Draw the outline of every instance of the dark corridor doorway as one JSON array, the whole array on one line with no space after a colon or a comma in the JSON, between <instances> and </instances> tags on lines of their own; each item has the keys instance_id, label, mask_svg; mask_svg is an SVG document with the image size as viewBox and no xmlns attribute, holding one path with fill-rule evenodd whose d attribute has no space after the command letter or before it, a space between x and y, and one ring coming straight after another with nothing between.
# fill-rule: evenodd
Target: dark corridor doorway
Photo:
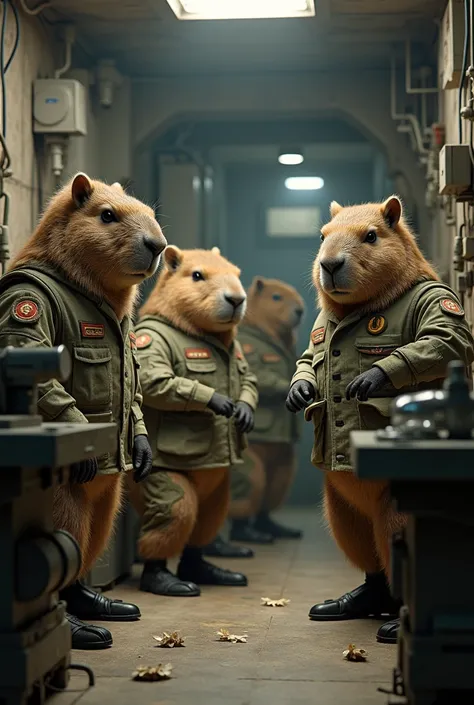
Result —
<instances>
[{"instance_id":1,"label":"dark corridor doorway","mask_svg":"<svg viewBox=\"0 0 474 705\"><path fill-rule=\"evenodd\" d=\"M277 165L251 164L228 165L226 169L225 191L226 195L226 221L225 254L241 268L244 286L248 286L256 275L283 280L295 287L304 298L306 305L306 314L300 329L298 353L305 349L316 312L315 294L311 282L312 264L319 248L319 226L329 218L329 204L333 199L345 204L374 200L374 167L372 159L349 163L319 162L316 169L305 165L305 170ZM289 500L290 504L305 505L312 504L318 501L322 484L322 474L310 464L312 441L312 425L304 423L303 436L299 446L298 473ZM321 224L314 220L314 233L308 236L270 236L267 232L267 214L269 209L284 209L276 212L284 215L286 208L318 208ZM291 191L284 186L286 177L316 174L324 179L324 187L316 191Z\"/></svg>"}]
</instances>

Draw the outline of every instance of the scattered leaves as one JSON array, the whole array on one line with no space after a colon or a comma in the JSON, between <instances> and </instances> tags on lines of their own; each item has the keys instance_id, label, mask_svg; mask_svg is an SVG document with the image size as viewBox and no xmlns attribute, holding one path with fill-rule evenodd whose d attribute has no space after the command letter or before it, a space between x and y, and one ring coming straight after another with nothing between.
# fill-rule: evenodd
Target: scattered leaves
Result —
<instances>
[{"instance_id":1,"label":"scattered leaves","mask_svg":"<svg viewBox=\"0 0 474 705\"><path fill-rule=\"evenodd\" d=\"M221 629L217 634L219 637L219 641L222 641L234 643L247 643L247 634L241 635L237 635L231 634L227 629Z\"/></svg>"},{"instance_id":2,"label":"scattered leaves","mask_svg":"<svg viewBox=\"0 0 474 705\"><path fill-rule=\"evenodd\" d=\"M359 649L353 644L349 644L348 649L343 652L343 656L347 661L362 662L367 661L368 653L365 649Z\"/></svg>"},{"instance_id":3,"label":"scattered leaves","mask_svg":"<svg viewBox=\"0 0 474 705\"><path fill-rule=\"evenodd\" d=\"M164 631L162 637L154 636L152 637L158 642L157 646L164 648L185 647L184 638L181 637L177 631L175 631L169 634Z\"/></svg>"},{"instance_id":4,"label":"scattered leaves","mask_svg":"<svg viewBox=\"0 0 474 705\"><path fill-rule=\"evenodd\" d=\"M171 678L171 673L173 668L171 664L159 664L155 667L145 667L139 666L132 675L133 680L140 681L156 681L167 680Z\"/></svg>"},{"instance_id":5,"label":"scattered leaves","mask_svg":"<svg viewBox=\"0 0 474 705\"><path fill-rule=\"evenodd\" d=\"M274 600L267 597L261 597L262 605L266 606L275 607L284 607L291 602L289 601L291 600L284 598Z\"/></svg>"}]
</instances>

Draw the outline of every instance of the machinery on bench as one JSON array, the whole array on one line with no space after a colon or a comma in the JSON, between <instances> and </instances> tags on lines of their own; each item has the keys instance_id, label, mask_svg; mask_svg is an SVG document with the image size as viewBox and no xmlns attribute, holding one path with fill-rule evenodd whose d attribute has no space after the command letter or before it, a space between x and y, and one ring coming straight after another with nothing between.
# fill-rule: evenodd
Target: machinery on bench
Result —
<instances>
[{"instance_id":1,"label":"machinery on bench","mask_svg":"<svg viewBox=\"0 0 474 705\"><path fill-rule=\"evenodd\" d=\"M403 601L398 646L397 666L394 670L393 694L398 696L393 702L415 705L472 705L474 698L474 437L474 395L470 392L465 368L461 362L451 362L443 390L419 392L398 397L393 404L392 425L382 431L361 431L352 433L352 452L355 471L360 479L389 480L391 498L397 510L407 514L408 520L403 534L394 537L392 545L392 589L395 597Z\"/></svg>"},{"instance_id":2,"label":"machinery on bench","mask_svg":"<svg viewBox=\"0 0 474 705\"><path fill-rule=\"evenodd\" d=\"M55 487L68 482L69 466L73 463L109 452L115 447L116 424L92 424L44 423L37 413L37 384L54 378L61 381L69 377L71 370L70 355L63 345L52 349L17 348L9 347L0 350L0 554L2 562L2 577L0 581L0 704L5 705L25 705L30 702L43 702L49 693L67 687L69 677L71 640L69 625L65 618L65 604L58 599L58 590L76 579L80 569L81 559L78 545L71 534L53 529L53 492Z\"/></svg>"}]
</instances>

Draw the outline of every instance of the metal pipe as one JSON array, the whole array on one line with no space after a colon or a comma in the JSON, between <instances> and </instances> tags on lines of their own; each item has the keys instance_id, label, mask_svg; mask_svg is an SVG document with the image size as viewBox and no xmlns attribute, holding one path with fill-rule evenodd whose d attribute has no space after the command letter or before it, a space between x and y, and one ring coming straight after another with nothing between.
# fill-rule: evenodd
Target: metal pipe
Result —
<instances>
[{"instance_id":1,"label":"metal pipe","mask_svg":"<svg viewBox=\"0 0 474 705\"><path fill-rule=\"evenodd\" d=\"M395 57L391 56L391 69L390 102L391 116L394 121L406 121L410 123L418 152L422 155L428 155L428 149L424 146L422 133L417 118L413 114L407 113L397 113L396 108L396 64Z\"/></svg>"},{"instance_id":2,"label":"metal pipe","mask_svg":"<svg viewBox=\"0 0 474 705\"><path fill-rule=\"evenodd\" d=\"M411 85L411 43L408 38L405 43L405 88L407 94L430 94L439 92L439 86L427 88L413 88Z\"/></svg>"}]
</instances>

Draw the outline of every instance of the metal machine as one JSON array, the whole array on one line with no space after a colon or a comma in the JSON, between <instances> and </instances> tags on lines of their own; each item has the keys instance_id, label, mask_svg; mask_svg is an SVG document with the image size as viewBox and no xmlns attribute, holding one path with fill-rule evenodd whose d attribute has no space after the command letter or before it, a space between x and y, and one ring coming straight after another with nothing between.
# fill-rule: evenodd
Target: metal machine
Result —
<instances>
[{"instance_id":1,"label":"metal machine","mask_svg":"<svg viewBox=\"0 0 474 705\"><path fill-rule=\"evenodd\" d=\"M393 403L392 425L385 430L353 432L352 449L355 472L361 479L388 480L396 510L407 514L407 523L402 535L395 536L392 545L392 589L395 597L403 601L398 648L398 664L394 672L393 695L402 696L409 705L471 705L474 700L474 463L474 395L470 392L464 366L459 362L451 362L444 389L399 396Z\"/></svg>"},{"instance_id":2,"label":"metal machine","mask_svg":"<svg viewBox=\"0 0 474 705\"><path fill-rule=\"evenodd\" d=\"M36 415L37 384L53 378L60 380L67 379L71 371L71 360L64 346L50 349L18 348L8 347L0 350L0 551L3 569L0 584L0 704L5 705L25 705L33 700L42 704L49 692L67 687L71 642L70 629L65 617L65 604L59 600L58 591L77 577L81 562L79 547L71 534L53 529L53 492L55 487L68 481L69 466L73 463L109 452L115 447L116 424L90 424L42 423L41 417Z\"/></svg>"}]
</instances>

